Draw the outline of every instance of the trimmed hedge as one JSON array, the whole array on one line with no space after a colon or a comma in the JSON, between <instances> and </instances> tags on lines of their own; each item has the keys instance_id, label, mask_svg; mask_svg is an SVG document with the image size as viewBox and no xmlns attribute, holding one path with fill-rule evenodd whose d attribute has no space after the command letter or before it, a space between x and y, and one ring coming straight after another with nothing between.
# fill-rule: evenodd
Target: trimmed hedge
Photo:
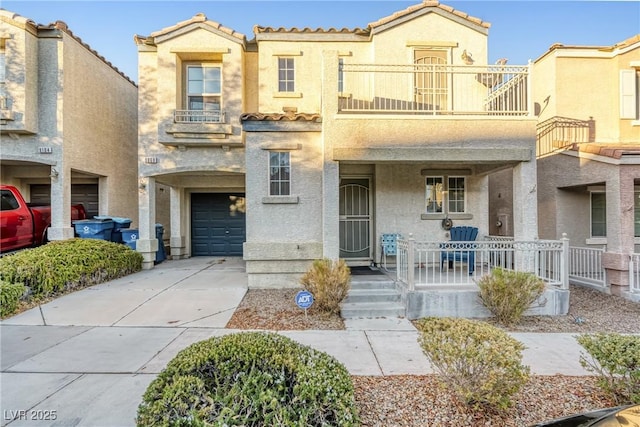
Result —
<instances>
[{"instance_id":1,"label":"trimmed hedge","mask_svg":"<svg viewBox=\"0 0 640 427\"><path fill-rule=\"evenodd\" d=\"M228 426L233 425L254 426L358 426L353 386L347 369L331 356L274 333L260 332L247 332L215 337L192 345L181 351L149 386L138 409L137 426L196 426L205 425Z\"/></svg>"},{"instance_id":2,"label":"trimmed hedge","mask_svg":"<svg viewBox=\"0 0 640 427\"><path fill-rule=\"evenodd\" d=\"M141 270L142 266L142 255L125 245L97 239L72 239L60 241L54 241L39 247L25 250L0 258L0 280L9 283L22 283L30 289L31 296L35 298L48 296L73 289L92 285L117 278Z\"/></svg>"},{"instance_id":3,"label":"trimmed hedge","mask_svg":"<svg viewBox=\"0 0 640 427\"><path fill-rule=\"evenodd\" d=\"M640 335L624 335L616 333L599 333L583 335L576 338L578 343L589 353L590 359L581 354L579 363L586 369L599 375L598 384L604 392L608 394L617 404L626 404L631 403L640 404Z\"/></svg>"},{"instance_id":4,"label":"trimmed hedge","mask_svg":"<svg viewBox=\"0 0 640 427\"><path fill-rule=\"evenodd\" d=\"M512 405L511 397L519 391L529 378L530 368L521 364L524 345L500 329L480 321L474 321L462 318L424 318L417 322L420 333L419 342L425 354L438 373L443 384L458 396L463 403L475 409L505 409Z\"/></svg>"},{"instance_id":5,"label":"trimmed hedge","mask_svg":"<svg viewBox=\"0 0 640 427\"><path fill-rule=\"evenodd\" d=\"M0 280L0 316L3 317L10 315L15 312L19 304L20 299L24 295L26 288L23 284L19 283L13 284Z\"/></svg>"}]
</instances>

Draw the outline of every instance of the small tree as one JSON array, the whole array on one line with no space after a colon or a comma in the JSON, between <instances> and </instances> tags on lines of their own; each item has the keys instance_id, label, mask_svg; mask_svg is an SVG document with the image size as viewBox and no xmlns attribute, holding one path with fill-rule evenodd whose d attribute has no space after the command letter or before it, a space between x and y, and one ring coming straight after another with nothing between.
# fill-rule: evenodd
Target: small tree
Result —
<instances>
[{"instance_id":1,"label":"small tree","mask_svg":"<svg viewBox=\"0 0 640 427\"><path fill-rule=\"evenodd\" d=\"M482 277L478 282L480 292L479 296L482 303L497 319L501 323L505 325L515 324L520 321L525 311L537 300L541 297L545 290L545 285L544 281L532 273L511 271L506 269L496 268L489 274Z\"/></svg>"},{"instance_id":2,"label":"small tree","mask_svg":"<svg viewBox=\"0 0 640 427\"><path fill-rule=\"evenodd\" d=\"M315 260L310 268L302 277L300 281L303 287L314 295L314 299L317 307L322 311L333 314L339 313L341 301L346 297L350 287L351 274L349 268L344 260L333 261L329 259L324 259L320 260Z\"/></svg>"}]
</instances>

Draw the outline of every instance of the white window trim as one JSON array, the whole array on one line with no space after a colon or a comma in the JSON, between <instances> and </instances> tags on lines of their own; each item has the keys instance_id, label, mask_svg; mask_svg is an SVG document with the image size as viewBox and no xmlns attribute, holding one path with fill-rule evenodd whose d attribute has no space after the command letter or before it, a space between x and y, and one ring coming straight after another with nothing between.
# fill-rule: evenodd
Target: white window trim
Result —
<instances>
[{"instance_id":1,"label":"white window trim","mask_svg":"<svg viewBox=\"0 0 640 427\"><path fill-rule=\"evenodd\" d=\"M436 174L432 175L426 174L424 175L425 196L424 194L425 199L424 212L421 216L421 219L442 219L446 217L457 219L472 219L473 215L468 212L468 181L466 176L462 175L444 175ZM443 204L442 212L426 212L426 203L427 199L426 188L426 180L429 178L442 178L443 184L442 206ZM463 212L449 212L449 178L462 178L464 181L464 208Z\"/></svg>"},{"instance_id":2,"label":"white window trim","mask_svg":"<svg viewBox=\"0 0 640 427\"><path fill-rule=\"evenodd\" d=\"M222 63L214 62L204 62L200 63L190 63L186 64L185 72L184 97L184 109L189 111L189 96L202 96L203 98L207 96L218 96L220 99L220 109L221 113L224 109L223 88L224 87ZM200 94L191 94L189 91L189 68L207 68L205 67L214 68L219 68L220 72L220 93L208 93L204 92ZM204 84L203 89L204 91Z\"/></svg>"},{"instance_id":3,"label":"white window trim","mask_svg":"<svg viewBox=\"0 0 640 427\"><path fill-rule=\"evenodd\" d=\"M606 191L590 191L589 198L589 215L590 213L589 222L589 239L587 239L587 243L592 244L600 244L598 243L588 243L591 241L595 242L599 242L604 239L606 244L607 235L606 234L607 229L606 206ZM605 236L593 236L593 203L592 198L594 194L605 194Z\"/></svg>"},{"instance_id":4,"label":"white window trim","mask_svg":"<svg viewBox=\"0 0 640 427\"><path fill-rule=\"evenodd\" d=\"M277 75L278 95L283 96L287 94L296 94L297 82L297 68L296 64L295 57L291 55L276 56L277 65L276 68L278 75ZM292 66L293 76L292 80L293 84L293 90L289 91L281 91L280 88L281 81L280 78L280 70L281 72L280 63L280 59L292 59ZM290 80L285 80L286 83Z\"/></svg>"},{"instance_id":5,"label":"white window trim","mask_svg":"<svg viewBox=\"0 0 640 427\"><path fill-rule=\"evenodd\" d=\"M291 152L287 150L283 151L275 150L269 150L268 153L268 197L288 197L292 195L292 184L293 180L292 173L292 159ZM273 153L284 154L288 154L288 162L287 166L289 171L289 177L288 182L289 186L289 190L288 194L271 194L271 186L272 182L271 177L271 156ZM277 182L283 182L282 180Z\"/></svg>"}]
</instances>

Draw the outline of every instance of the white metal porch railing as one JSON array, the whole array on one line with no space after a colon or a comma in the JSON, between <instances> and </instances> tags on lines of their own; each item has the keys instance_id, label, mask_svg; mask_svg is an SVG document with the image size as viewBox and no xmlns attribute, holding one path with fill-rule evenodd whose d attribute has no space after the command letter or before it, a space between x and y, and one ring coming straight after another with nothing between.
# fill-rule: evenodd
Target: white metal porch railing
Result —
<instances>
[{"instance_id":1,"label":"white metal porch railing","mask_svg":"<svg viewBox=\"0 0 640 427\"><path fill-rule=\"evenodd\" d=\"M174 123L225 123L225 112L220 110L174 110Z\"/></svg>"},{"instance_id":2,"label":"white metal porch railing","mask_svg":"<svg viewBox=\"0 0 640 427\"><path fill-rule=\"evenodd\" d=\"M397 272L397 280L405 285L408 291L414 291L416 286L467 285L475 285L478 279L498 267L518 271L532 272L544 280L549 285L568 290L568 269L569 241L566 237L558 241L545 240L525 241L503 240L504 239L466 242L419 242L411 238L398 240ZM464 260L444 260L442 254L447 251L465 254Z\"/></svg>"},{"instance_id":3,"label":"white metal porch railing","mask_svg":"<svg viewBox=\"0 0 640 427\"><path fill-rule=\"evenodd\" d=\"M341 64L339 72L341 79L339 98L339 112L344 113L405 113L438 115L447 114L475 114L505 116L517 116L530 114L529 66L511 66L501 65L481 66L421 64L403 65Z\"/></svg>"},{"instance_id":4,"label":"white metal porch railing","mask_svg":"<svg viewBox=\"0 0 640 427\"><path fill-rule=\"evenodd\" d=\"M630 292L640 294L640 254L636 253L632 253L630 257L629 268L629 278Z\"/></svg>"},{"instance_id":5,"label":"white metal porch railing","mask_svg":"<svg viewBox=\"0 0 640 427\"><path fill-rule=\"evenodd\" d=\"M590 286L602 289L606 288L606 271L602 266L602 254L606 251L602 248L570 247L569 252L569 279L571 283Z\"/></svg>"}]
</instances>

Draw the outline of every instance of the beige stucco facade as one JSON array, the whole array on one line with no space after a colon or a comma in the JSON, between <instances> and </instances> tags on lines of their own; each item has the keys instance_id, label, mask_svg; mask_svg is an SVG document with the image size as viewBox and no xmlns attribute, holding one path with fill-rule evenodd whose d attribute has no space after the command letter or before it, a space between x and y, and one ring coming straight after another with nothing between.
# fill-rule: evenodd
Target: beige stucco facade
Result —
<instances>
[{"instance_id":1,"label":"beige stucco facade","mask_svg":"<svg viewBox=\"0 0 640 427\"><path fill-rule=\"evenodd\" d=\"M72 186L85 184L97 187L98 197L97 214L131 218L135 227L138 221L137 198L137 162L134 155L137 145L137 88L134 83L73 35L62 21L48 25L41 25L5 10L0 10L0 48L5 60L4 81L0 82L2 115L0 119L1 148L0 152L1 182L17 186L29 201L32 186L50 186L50 199L52 206L52 224L48 234L50 240L66 239L75 235L70 220L70 208L72 201Z\"/></svg>"},{"instance_id":2,"label":"beige stucco facade","mask_svg":"<svg viewBox=\"0 0 640 427\"><path fill-rule=\"evenodd\" d=\"M554 45L534 63L534 98L541 123L552 123L559 117L583 123L582 127L566 128L554 137L555 152L540 144L538 161L539 229L541 238L557 239L567 232L572 246L597 248L606 247L602 265L607 269L607 285L612 293L621 294L627 289L629 282L629 254L638 252L640 216L636 200L640 195L640 130L638 90L640 78L640 34L613 46L603 47ZM604 194L606 201L606 230L596 232L592 228L592 198L593 194Z\"/></svg>"},{"instance_id":3,"label":"beige stucco facade","mask_svg":"<svg viewBox=\"0 0 640 427\"><path fill-rule=\"evenodd\" d=\"M482 236L489 233L489 175L508 168L517 189L512 200L518 218L514 220L516 237L526 240L537 237L535 130L533 104L524 106L505 115L486 105L487 85L481 81L490 66L487 62L488 23L439 3L426 1L358 29L281 29L255 26L252 40L200 15L145 37L136 36L139 55L140 94L139 115L140 224L147 269L153 266L153 227L157 215L153 187L159 183L171 187L171 256L190 257L201 251L200 241L207 232L215 247L215 232L233 233L234 218L200 227L199 211L204 208L203 193L218 201L218 196L243 194L246 232L241 254L246 261L250 287L296 286L313 259L346 257L352 265L380 263L379 238L382 233L395 233L431 241L447 239L441 220L451 218L456 225L477 225ZM179 117L187 99L186 62L221 68L221 118L214 123L195 123ZM427 212L425 179L430 176L459 178L465 184L458 211ZM274 153L284 153L289 162L286 194L272 194L273 167L268 164ZM359 235L349 237L346 192L359 191ZM283 58L295 65L294 89L280 90ZM418 81L428 74L415 74L414 64L439 81L420 81L420 90L429 92L430 102L416 97ZM392 98L394 107L346 111L345 105L375 106ZM379 74L366 84L352 67L366 67ZM519 67L519 89L526 92L528 67ZM391 83L382 84L396 65L404 77ZM358 250L346 249L349 240L358 240ZM425 57L438 63L424 63Z\"/></svg>"}]
</instances>

